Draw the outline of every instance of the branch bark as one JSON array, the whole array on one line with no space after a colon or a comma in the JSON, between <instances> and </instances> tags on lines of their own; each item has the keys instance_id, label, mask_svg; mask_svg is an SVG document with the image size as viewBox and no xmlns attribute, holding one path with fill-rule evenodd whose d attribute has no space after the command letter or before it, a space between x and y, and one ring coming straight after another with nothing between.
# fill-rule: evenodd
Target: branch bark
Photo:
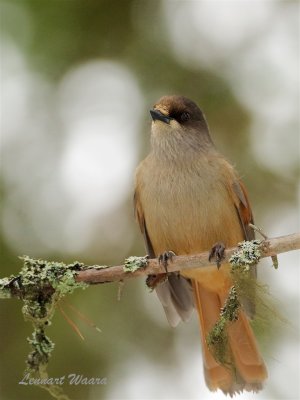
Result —
<instances>
[{"instance_id":1,"label":"branch bark","mask_svg":"<svg viewBox=\"0 0 300 400\"><path fill-rule=\"evenodd\" d=\"M98 284L108 282L115 282L146 275L164 273L165 271L164 267L160 265L157 259L149 259L146 267L137 270L133 272L124 272L124 265L110 267L101 269L97 268L90 268L86 270L78 272L76 279L77 282L84 282L90 284ZM274 256L278 254L300 249L300 232L288 235L264 240L260 246L261 254L261 258L270 257ZM216 264L208 261L208 252L204 252L199 254L182 256L174 256L172 261L168 266L168 272L174 272L189 268L205 268ZM239 249L236 246L235 248L226 249L223 263L228 262L233 253Z\"/></svg>"}]
</instances>

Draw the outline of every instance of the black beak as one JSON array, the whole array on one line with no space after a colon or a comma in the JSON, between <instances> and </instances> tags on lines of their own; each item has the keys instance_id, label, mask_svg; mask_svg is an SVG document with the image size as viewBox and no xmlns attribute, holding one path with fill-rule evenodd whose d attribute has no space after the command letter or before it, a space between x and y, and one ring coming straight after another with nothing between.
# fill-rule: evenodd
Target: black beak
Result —
<instances>
[{"instance_id":1,"label":"black beak","mask_svg":"<svg viewBox=\"0 0 300 400\"><path fill-rule=\"evenodd\" d=\"M151 116L153 120L153 121L158 120L159 120L168 124L170 123L170 120L174 119L165 115L159 111L154 109L151 109L150 112Z\"/></svg>"}]
</instances>

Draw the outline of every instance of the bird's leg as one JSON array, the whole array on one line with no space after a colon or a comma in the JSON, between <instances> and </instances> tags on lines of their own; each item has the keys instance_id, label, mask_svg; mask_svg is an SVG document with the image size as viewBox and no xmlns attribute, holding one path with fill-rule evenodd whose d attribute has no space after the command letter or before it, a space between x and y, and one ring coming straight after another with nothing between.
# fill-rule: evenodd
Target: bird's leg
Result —
<instances>
[{"instance_id":1,"label":"bird's leg","mask_svg":"<svg viewBox=\"0 0 300 400\"><path fill-rule=\"evenodd\" d=\"M163 265L166 272L164 273L159 274L155 275L149 275L146 280L146 285L152 290L154 290L157 286L158 285L166 281L171 273L169 273L167 268L169 260L170 261L172 261L172 259L176 254L172 251L168 251L163 253L158 257L159 264Z\"/></svg>"},{"instance_id":2,"label":"bird's leg","mask_svg":"<svg viewBox=\"0 0 300 400\"><path fill-rule=\"evenodd\" d=\"M220 242L216 242L218 243L214 244L209 253L209 261L210 261L214 258L215 258L218 270L220 268L221 264L221 262L224 258L225 247L224 243Z\"/></svg>"},{"instance_id":3,"label":"bird's leg","mask_svg":"<svg viewBox=\"0 0 300 400\"><path fill-rule=\"evenodd\" d=\"M167 274L169 273L167 268L169 260L170 261L172 262L173 257L177 255L172 251L168 251L163 253L158 257L159 264L162 264L164 267Z\"/></svg>"}]
</instances>

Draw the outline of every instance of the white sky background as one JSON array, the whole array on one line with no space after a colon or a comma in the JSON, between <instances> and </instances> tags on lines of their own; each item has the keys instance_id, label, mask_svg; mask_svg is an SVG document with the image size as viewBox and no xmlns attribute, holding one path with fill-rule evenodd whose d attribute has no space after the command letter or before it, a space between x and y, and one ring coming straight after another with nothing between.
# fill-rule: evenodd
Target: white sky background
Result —
<instances>
[{"instance_id":1,"label":"white sky background","mask_svg":"<svg viewBox=\"0 0 300 400\"><path fill-rule=\"evenodd\" d=\"M44 78L29 70L26 60L13 43L4 42L2 47L1 164L3 177L9 191L3 211L2 228L7 240L20 253L30 253L38 248L41 254L51 251L83 252L92 239L95 219L100 220L118 208L132 188L133 173L139 150L136 145L140 132L144 109L144 100L135 78L125 66L109 60L92 60L67 72L57 87L50 85ZM218 71L221 67L236 96L252 113L251 141L253 153L257 161L286 177L297 167L299 153L299 129L297 113L299 109L299 40L297 34L299 19L294 2L282 14L279 1L167 1L163 2L162 17L166 25L169 43L178 62L193 68L204 67ZM109 392L109 399L141 399L141 393L147 393L144 399L225 399L221 393L210 393L204 386L200 353L195 347L195 341L186 344L186 330L196 332L198 325L195 317L188 328L179 328L175 352L178 362L166 371L139 358L132 359L130 365L120 367L123 380ZM270 378L265 391L257 395L241 395L240 399L299 399L299 340L296 329L286 331L286 336L277 346L276 353L267 360ZM263 275L271 281L272 290L295 325L299 324L299 309L296 304L299 294L299 256L293 252L280 257L283 270L268 272L267 266ZM273 236L299 231L296 209L284 204L280 210L273 210L260 223ZM107 238L107 243L112 247L122 242L119 254L126 256L132 239L125 234L127 219L119 215L117 232ZM146 294L145 309L159 308L158 301ZM64 132L58 148L56 136ZM161 323L166 324L160 312ZM97 398L96 387L93 397Z\"/></svg>"}]
</instances>

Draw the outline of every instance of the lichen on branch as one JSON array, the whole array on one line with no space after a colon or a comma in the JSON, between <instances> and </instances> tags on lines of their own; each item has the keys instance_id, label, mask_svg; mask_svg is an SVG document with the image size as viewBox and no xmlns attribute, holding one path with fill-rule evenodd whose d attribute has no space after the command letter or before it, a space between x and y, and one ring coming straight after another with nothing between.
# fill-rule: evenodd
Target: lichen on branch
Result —
<instances>
[{"instance_id":1,"label":"lichen on branch","mask_svg":"<svg viewBox=\"0 0 300 400\"><path fill-rule=\"evenodd\" d=\"M146 267L148 263L149 257L148 255L142 257L132 256L128 257L130 258L125 259L125 263L123 268L124 272L134 272L139 269L142 268Z\"/></svg>"},{"instance_id":2,"label":"lichen on branch","mask_svg":"<svg viewBox=\"0 0 300 400\"><path fill-rule=\"evenodd\" d=\"M230 289L224 305L221 309L219 318L212 329L208 334L206 339L208 346L217 362L225 366L232 366L231 359L230 348L228 344L228 335L227 331L229 325L238 319L240 309L243 303L254 304L255 308L256 296L256 285L254 269L256 264L259 262L261 254L260 251L261 241L257 240L251 241L244 241L238 244L238 248L229 259L231 266L231 274L233 285Z\"/></svg>"},{"instance_id":3,"label":"lichen on branch","mask_svg":"<svg viewBox=\"0 0 300 400\"><path fill-rule=\"evenodd\" d=\"M78 271L84 267L82 263L75 262L69 265L59 262L52 262L33 259L27 256L21 258L24 264L18 276L13 276L2 279L0 283L1 291L15 295L23 300L23 306L22 310L25 320L31 321L34 329L31 337L27 339L32 349L27 358L26 365L26 373L34 377L38 377L45 380L48 376L47 371L47 366L52 352L54 348L54 344L46 335L45 330L50 324L57 304L61 298L79 288L85 288L89 286L81 282L76 282L75 277ZM54 385L40 385L45 389L54 397L58 399L68 399L63 393L62 388Z\"/></svg>"},{"instance_id":4,"label":"lichen on branch","mask_svg":"<svg viewBox=\"0 0 300 400\"><path fill-rule=\"evenodd\" d=\"M225 366L230 366L230 355L228 343L228 336L227 331L228 323L235 322L238 318L238 313L241 305L239 300L235 286L232 286L229 291L228 296L223 307L221 309L219 318L212 329L209 333L207 337L207 344L217 362Z\"/></svg>"},{"instance_id":5,"label":"lichen on branch","mask_svg":"<svg viewBox=\"0 0 300 400\"><path fill-rule=\"evenodd\" d=\"M258 263L259 259L260 261L261 253L260 248L262 241L258 240L254 240L250 241L244 241L239 243L237 251L233 253L229 260L233 270L237 268L244 272L249 271L251 266Z\"/></svg>"}]
</instances>

